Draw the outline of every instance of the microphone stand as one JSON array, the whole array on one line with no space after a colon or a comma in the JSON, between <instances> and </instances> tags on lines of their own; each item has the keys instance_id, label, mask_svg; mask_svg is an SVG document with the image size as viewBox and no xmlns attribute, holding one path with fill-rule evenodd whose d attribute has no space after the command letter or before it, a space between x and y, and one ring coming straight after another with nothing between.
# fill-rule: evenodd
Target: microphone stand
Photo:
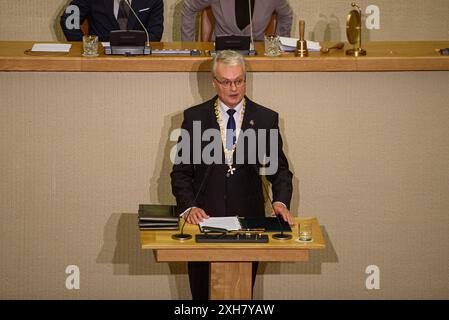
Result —
<instances>
[{"instance_id":1,"label":"microphone stand","mask_svg":"<svg viewBox=\"0 0 449 320\"><path fill-rule=\"evenodd\" d=\"M185 225L187 221L187 218L190 214L193 208L193 205L189 210L184 216L184 220L181 229L180 233L174 234L170 237L174 240L183 241L188 240L192 238L192 234L186 234L183 232ZM212 163L207 169L206 173L195 196L193 203L195 204L197 199L208 176L210 172L213 165Z\"/></svg>"},{"instance_id":2,"label":"microphone stand","mask_svg":"<svg viewBox=\"0 0 449 320\"><path fill-rule=\"evenodd\" d=\"M254 37L253 34L252 16L252 11L251 0L248 0L249 10L250 28L250 38L251 38L249 51L249 55L255 55Z\"/></svg>"},{"instance_id":3,"label":"microphone stand","mask_svg":"<svg viewBox=\"0 0 449 320\"><path fill-rule=\"evenodd\" d=\"M280 227L281 232L276 234L273 234L272 237L273 239L278 240L289 240L293 237L292 236L291 234L284 234L283 227L281 223L281 221L279 217L276 213L274 207L273 202L269 194L269 192L265 184L261 178L261 181L263 188L265 191L269 200L273 211L276 217ZM257 165L255 165L256 171L256 172L259 176Z\"/></svg>"},{"instance_id":4,"label":"microphone stand","mask_svg":"<svg viewBox=\"0 0 449 320\"><path fill-rule=\"evenodd\" d=\"M149 34L147 29L144 25L141 20L138 16L136 12L134 10L129 2L129 0L125 0L125 2L128 6L139 23L142 27L146 34L147 40L145 44L145 47L149 48L151 53L151 47L149 38Z\"/></svg>"}]
</instances>

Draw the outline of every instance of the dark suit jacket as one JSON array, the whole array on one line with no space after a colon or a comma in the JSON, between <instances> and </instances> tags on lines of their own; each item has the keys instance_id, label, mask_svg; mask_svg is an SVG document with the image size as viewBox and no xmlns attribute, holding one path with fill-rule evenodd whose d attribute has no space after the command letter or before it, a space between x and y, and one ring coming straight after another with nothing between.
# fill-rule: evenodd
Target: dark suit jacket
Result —
<instances>
[{"instance_id":1,"label":"dark suit jacket","mask_svg":"<svg viewBox=\"0 0 449 320\"><path fill-rule=\"evenodd\" d=\"M202 162L198 164L174 164L171 176L172 192L176 198L178 211L182 213L188 208L194 206L202 208L211 216L227 216L236 215L244 217L255 216L264 216L264 202L262 182L257 169L261 164L249 164L246 156L244 163L235 165L236 169L235 173L229 177L225 177L228 167L225 163L207 165ZM278 169L275 174L265 176L272 183L273 201L281 201L289 207L292 194L292 174L288 168L288 162L282 150L282 141L279 133L278 138ZM249 128L260 129L278 129L278 113L257 104L246 98L247 102L238 143L243 143L242 131ZM193 121L201 121L201 132L210 128L219 129L214 111L215 98L204 103L185 110L182 128L188 131L192 138ZM210 172L196 201L195 196L207 172ZM210 142L202 142L202 149ZM212 166L209 171L208 166Z\"/></svg>"},{"instance_id":2,"label":"dark suit jacket","mask_svg":"<svg viewBox=\"0 0 449 320\"><path fill-rule=\"evenodd\" d=\"M100 41L109 41L109 33L113 30L119 30L120 28L113 11L114 5L114 0L72 0L70 4L78 6L80 13L80 25L87 17L89 22L89 34L98 36ZM150 41L160 41L162 36L164 18L163 14L164 10L163 0L133 0L131 3L132 7L148 30ZM60 22L61 27L68 41L82 41L83 34L80 29L69 30L66 26L66 20L70 15L64 12L61 17ZM130 11L128 22L128 30L144 30L131 11Z\"/></svg>"}]
</instances>

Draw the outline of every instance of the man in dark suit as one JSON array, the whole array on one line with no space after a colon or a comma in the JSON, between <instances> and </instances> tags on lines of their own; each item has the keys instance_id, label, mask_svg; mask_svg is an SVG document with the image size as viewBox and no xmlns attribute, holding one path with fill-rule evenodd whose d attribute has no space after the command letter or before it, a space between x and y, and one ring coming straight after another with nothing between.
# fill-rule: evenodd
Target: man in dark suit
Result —
<instances>
[{"instance_id":1,"label":"man in dark suit","mask_svg":"<svg viewBox=\"0 0 449 320\"><path fill-rule=\"evenodd\" d=\"M292 176L282 146L282 140L279 133L277 113L250 100L245 96L246 88L246 73L244 58L235 51L226 50L218 53L213 60L213 85L218 95L206 102L185 110L182 130L195 140L195 132L216 132L214 143L218 141L219 161L211 164L204 159L207 141L196 141L188 140L188 156L184 157L179 153L187 151L180 147L187 136L181 134L178 144L178 152L171 175L172 190L177 202L177 207L188 223L197 224L210 216L265 216L262 180L259 174L261 168L264 164L263 158L270 160L265 166L266 178L271 182L273 195L273 214L279 215L286 221L293 225L293 218L289 210L292 193ZM209 263L189 262L188 267L191 290L193 299L208 299ZM259 155L263 144L266 148L265 157ZM255 277L257 264L253 263L253 284ZM244 157L239 156L239 149L243 146ZM256 133L266 131L266 139ZM249 131L254 131L253 140L249 139ZM198 142L202 149L195 148ZM216 149L211 154L215 155Z\"/></svg>"},{"instance_id":2,"label":"man in dark suit","mask_svg":"<svg viewBox=\"0 0 449 320\"><path fill-rule=\"evenodd\" d=\"M113 30L144 30L126 3L128 1L146 28L149 34L150 41L160 41L163 33L164 11L163 0L72 0L69 5L76 5L79 9L80 26L87 17L89 24L89 34L98 36L100 41L109 41L109 33ZM66 13L65 11L60 20L61 27L68 41L82 41L83 33L79 28L71 28L71 23L70 18L72 13Z\"/></svg>"}]
</instances>

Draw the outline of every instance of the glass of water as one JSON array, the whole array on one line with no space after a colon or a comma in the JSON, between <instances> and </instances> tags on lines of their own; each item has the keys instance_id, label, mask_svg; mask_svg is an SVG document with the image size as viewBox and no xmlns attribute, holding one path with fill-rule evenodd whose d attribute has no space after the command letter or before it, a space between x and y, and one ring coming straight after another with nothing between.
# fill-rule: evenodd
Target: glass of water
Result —
<instances>
[{"instance_id":1,"label":"glass of water","mask_svg":"<svg viewBox=\"0 0 449 320\"><path fill-rule=\"evenodd\" d=\"M82 55L86 57L94 57L98 56L98 36L94 35L86 35L88 36L83 36L83 53Z\"/></svg>"},{"instance_id":2,"label":"glass of water","mask_svg":"<svg viewBox=\"0 0 449 320\"><path fill-rule=\"evenodd\" d=\"M313 238L312 237L312 221L310 220L303 220L305 221L300 221L298 225L299 236L298 240L304 242L311 242Z\"/></svg>"},{"instance_id":3,"label":"glass of water","mask_svg":"<svg viewBox=\"0 0 449 320\"><path fill-rule=\"evenodd\" d=\"M264 39L265 49L265 56L279 56L281 53L281 44L279 36L275 35L265 35Z\"/></svg>"}]
</instances>

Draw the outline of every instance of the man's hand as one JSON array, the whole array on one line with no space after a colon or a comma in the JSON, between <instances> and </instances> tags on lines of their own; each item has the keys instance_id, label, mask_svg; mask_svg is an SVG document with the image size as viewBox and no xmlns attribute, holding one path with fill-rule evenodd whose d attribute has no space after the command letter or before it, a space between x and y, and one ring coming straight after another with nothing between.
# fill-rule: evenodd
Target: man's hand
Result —
<instances>
[{"instance_id":1,"label":"man's hand","mask_svg":"<svg viewBox=\"0 0 449 320\"><path fill-rule=\"evenodd\" d=\"M283 205L278 203L274 203L273 206L274 212L272 212L272 216L278 215L282 216L283 220L289 223L289 225L293 225L295 224L293 216L287 208Z\"/></svg>"},{"instance_id":2,"label":"man's hand","mask_svg":"<svg viewBox=\"0 0 449 320\"><path fill-rule=\"evenodd\" d=\"M188 210L186 214L187 215L188 213L187 219L186 221L191 224L198 224L204 220L202 219L206 219L210 217L205 213L205 211L204 210L200 208L195 207L191 209L190 214Z\"/></svg>"}]
</instances>

